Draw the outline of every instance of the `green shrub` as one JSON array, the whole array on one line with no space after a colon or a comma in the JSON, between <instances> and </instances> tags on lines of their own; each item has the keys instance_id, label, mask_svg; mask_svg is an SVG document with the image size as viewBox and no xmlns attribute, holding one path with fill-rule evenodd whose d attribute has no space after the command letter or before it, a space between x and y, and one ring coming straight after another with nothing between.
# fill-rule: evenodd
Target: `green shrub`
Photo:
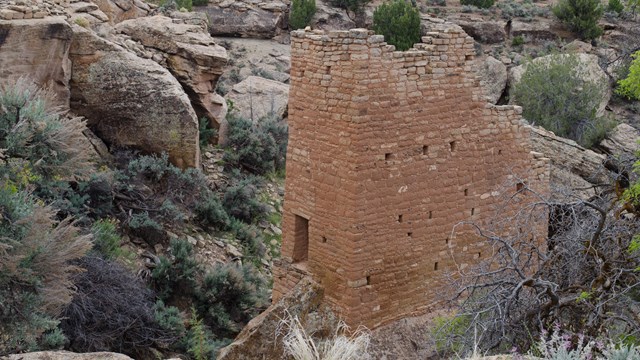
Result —
<instances>
[{"instance_id":1,"label":"green shrub","mask_svg":"<svg viewBox=\"0 0 640 360\"><path fill-rule=\"evenodd\" d=\"M604 8L599 0L560 0L551 10L557 18L568 26L573 31L577 33L582 39L589 40L597 38L602 34L603 30L597 25L604 12Z\"/></svg>"},{"instance_id":2,"label":"green shrub","mask_svg":"<svg viewBox=\"0 0 640 360\"><path fill-rule=\"evenodd\" d=\"M524 40L523 36L519 35L514 37L513 36L512 42L512 46L520 46L524 44Z\"/></svg>"},{"instance_id":3,"label":"green shrub","mask_svg":"<svg viewBox=\"0 0 640 360\"><path fill-rule=\"evenodd\" d=\"M548 61L533 61L528 63L520 81L514 87L511 94L517 104L522 105L524 118L531 122L542 126L560 136L571 138L583 146L590 147L600 141L614 124L608 118L597 118L596 112L606 90L607 84L588 81L583 80L581 73L585 71L575 55L552 55Z\"/></svg>"},{"instance_id":4,"label":"green shrub","mask_svg":"<svg viewBox=\"0 0 640 360\"><path fill-rule=\"evenodd\" d=\"M495 2L495 0L460 0L460 4L464 6L465 5L470 6L474 6L481 9L487 9L493 6Z\"/></svg>"},{"instance_id":5,"label":"green shrub","mask_svg":"<svg viewBox=\"0 0 640 360\"><path fill-rule=\"evenodd\" d=\"M441 354L461 353L464 347L464 343L463 339L466 334L467 327L469 326L469 318L462 316L437 316L433 322L433 327L431 330L431 335L435 342L436 351Z\"/></svg>"},{"instance_id":6,"label":"green shrub","mask_svg":"<svg viewBox=\"0 0 640 360\"><path fill-rule=\"evenodd\" d=\"M373 29L376 34L384 35L386 42L395 46L397 50L404 51L408 50L416 43L420 42L420 15L417 9L410 4L403 0L395 0L382 4L374 11L373 18Z\"/></svg>"},{"instance_id":7,"label":"green shrub","mask_svg":"<svg viewBox=\"0 0 640 360\"><path fill-rule=\"evenodd\" d=\"M172 239L170 245L170 252L173 258L173 262L164 257L160 257L160 262L152 272L152 278L154 282L154 286L160 299L165 300L169 299L174 295L187 296L191 294L196 285L196 274L201 270L193 256L193 246L184 240Z\"/></svg>"},{"instance_id":8,"label":"green shrub","mask_svg":"<svg viewBox=\"0 0 640 360\"><path fill-rule=\"evenodd\" d=\"M9 183L3 181L0 185L0 207L2 214L0 218L0 335L0 354L30 351L52 347L57 347L65 340L57 329L59 312L71 302L73 294L71 278L79 269L68 262L80 258L91 248L90 235L79 236L79 230L70 218L60 221L55 220L53 209L45 206L25 192L21 192Z\"/></svg>"},{"instance_id":9,"label":"green shrub","mask_svg":"<svg viewBox=\"0 0 640 360\"><path fill-rule=\"evenodd\" d=\"M195 6L204 6L208 5L209 1L207 0L192 0L192 5Z\"/></svg>"},{"instance_id":10,"label":"green shrub","mask_svg":"<svg viewBox=\"0 0 640 360\"><path fill-rule=\"evenodd\" d=\"M162 242L166 237L162 226L156 221L149 216L148 212L137 213L132 215L127 224L132 234L142 239L146 242L152 244L156 244Z\"/></svg>"},{"instance_id":11,"label":"green shrub","mask_svg":"<svg viewBox=\"0 0 640 360\"><path fill-rule=\"evenodd\" d=\"M114 221L105 219L101 219L94 223L91 229L93 236L93 249L103 256L106 259L117 259L122 253L120 246L121 238L117 231L116 225Z\"/></svg>"},{"instance_id":12,"label":"green shrub","mask_svg":"<svg viewBox=\"0 0 640 360\"><path fill-rule=\"evenodd\" d=\"M262 175L278 169L284 164L284 160L286 149L287 127L281 120L269 118L261 119L255 123L250 120L236 117L231 115L228 119L228 146L225 152L224 159L228 166L240 167L252 173Z\"/></svg>"},{"instance_id":13,"label":"green shrub","mask_svg":"<svg viewBox=\"0 0 640 360\"><path fill-rule=\"evenodd\" d=\"M205 148L212 140L213 138L217 136L217 130L210 127L210 120L205 117L201 117L199 120L199 145L201 149ZM204 0L205 4L206 6L206 0Z\"/></svg>"},{"instance_id":14,"label":"green shrub","mask_svg":"<svg viewBox=\"0 0 640 360\"><path fill-rule=\"evenodd\" d=\"M363 11L365 5L372 0L330 0L330 4L335 7L358 13Z\"/></svg>"},{"instance_id":15,"label":"green shrub","mask_svg":"<svg viewBox=\"0 0 640 360\"><path fill-rule=\"evenodd\" d=\"M196 294L196 308L217 335L226 337L235 335L256 313L260 307L266 304L266 295L263 290L265 286L264 280L249 266L237 266L233 264L219 265L205 275L203 281Z\"/></svg>"},{"instance_id":16,"label":"green shrub","mask_svg":"<svg viewBox=\"0 0 640 360\"><path fill-rule=\"evenodd\" d=\"M213 228L221 230L225 230L229 225L230 220L228 215L220 201L215 195L211 195L200 203L196 210L197 218L198 222L206 228Z\"/></svg>"},{"instance_id":17,"label":"green shrub","mask_svg":"<svg viewBox=\"0 0 640 360\"><path fill-rule=\"evenodd\" d=\"M266 253L266 249L262 235L262 231L255 226L246 224L234 218L232 218L230 222L230 228L235 236L249 253L259 259Z\"/></svg>"},{"instance_id":18,"label":"green shrub","mask_svg":"<svg viewBox=\"0 0 640 360\"><path fill-rule=\"evenodd\" d=\"M249 178L240 181L236 184L227 188L224 195L223 201L223 205L226 211L229 215L245 222L250 223L262 217L266 212L266 207L257 200L258 187L254 179Z\"/></svg>"},{"instance_id":19,"label":"green shrub","mask_svg":"<svg viewBox=\"0 0 640 360\"><path fill-rule=\"evenodd\" d=\"M631 63L629 67L629 73L625 79L618 81L618 89L615 91L619 94L629 99L640 100L640 51L636 51L632 56L634 60Z\"/></svg>"},{"instance_id":20,"label":"green shrub","mask_svg":"<svg viewBox=\"0 0 640 360\"><path fill-rule=\"evenodd\" d=\"M607 10L610 12L614 12L618 14L621 14L624 10L624 4L620 1L622 0L609 0L608 3Z\"/></svg>"},{"instance_id":21,"label":"green shrub","mask_svg":"<svg viewBox=\"0 0 640 360\"><path fill-rule=\"evenodd\" d=\"M289 21L289 27L293 30L304 28L309 24L314 15L316 11L316 4L315 0L292 0L290 8Z\"/></svg>"}]
</instances>

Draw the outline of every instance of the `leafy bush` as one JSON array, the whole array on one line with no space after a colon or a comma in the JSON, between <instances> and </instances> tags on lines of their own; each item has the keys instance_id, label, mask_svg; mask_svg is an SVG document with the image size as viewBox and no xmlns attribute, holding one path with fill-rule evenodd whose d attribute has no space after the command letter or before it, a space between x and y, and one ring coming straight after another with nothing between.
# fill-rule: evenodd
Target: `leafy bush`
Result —
<instances>
[{"instance_id":1,"label":"leafy bush","mask_svg":"<svg viewBox=\"0 0 640 360\"><path fill-rule=\"evenodd\" d=\"M121 238L117 232L115 221L103 219L94 223L91 229L94 242L93 249L100 254L106 259L113 259L117 258L121 255L122 251L120 247Z\"/></svg>"},{"instance_id":2,"label":"leafy bush","mask_svg":"<svg viewBox=\"0 0 640 360\"><path fill-rule=\"evenodd\" d=\"M609 0L608 3L607 10L610 12L614 12L618 14L621 14L624 10L624 4L620 1L622 0Z\"/></svg>"},{"instance_id":3,"label":"leafy bush","mask_svg":"<svg viewBox=\"0 0 640 360\"><path fill-rule=\"evenodd\" d=\"M96 257L86 257L77 264L87 270L74 277L74 285L77 289L77 294L64 312L61 327L70 340L69 348L76 352L110 351L122 352L142 358L142 353L152 346L165 347L177 339L175 332L166 329L158 323L154 309L154 295L144 284L125 268L117 263Z\"/></svg>"},{"instance_id":4,"label":"leafy bush","mask_svg":"<svg viewBox=\"0 0 640 360\"><path fill-rule=\"evenodd\" d=\"M148 212L140 212L132 215L127 224L132 233L136 236L151 244L156 244L162 242L166 237L166 236L162 227L159 223L149 217Z\"/></svg>"},{"instance_id":5,"label":"leafy bush","mask_svg":"<svg viewBox=\"0 0 640 360\"><path fill-rule=\"evenodd\" d=\"M35 84L25 78L20 78L17 82L0 87L0 147L5 157L25 160L34 176L44 177L50 179L56 177L64 179L84 178L93 170L89 160L85 137L82 133L86 128L85 122L78 118L62 118L56 107L51 104L55 96L52 92L39 89Z\"/></svg>"},{"instance_id":6,"label":"leafy bush","mask_svg":"<svg viewBox=\"0 0 640 360\"><path fill-rule=\"evenodd\" d=\"M553 55L549 61L533 61L528 63L520 81L514 87L512 93L516 103L523 106L523 116L529 121L538 124L560 136L571 138L583 146L590 147L603 138L614 124L606 118L596 118L596 112L608 84L583 80L581 75L584 71L576 55Z\"/></svg>"},{"instance_id":7,"label":"leafy bush","mask_svg":"<svg viewBox=\"0 0 640 360\"><path fill-rule=\"evenodd\" d=\"M250 223L264 215L266 211L266 207L257 200L258 188L255 179L251 178L247 178L240 181L236 184L227 188L224 195L223 201L223 205L227 213L232 216L245 222Z\"/></svg>"},{"instance_id":8,"label":"leafy bush","mask_svg":"<svg viewBox=\"0 0 640 360\"><path fill-rule=\"evenodd\" d=\"M209 1L207 0L192 0L192 5L195 6L204 6L208 5Z\"/></svg>"},{"instance_id":9,"label":"leafy bush","mask_svg":"<svg viewBox=\"0 0 640 360\"><path fill-rule=\"evenodd\" d=\"M393 45L400 51L405 51L411 48L415 43L420 42L420 15L417 9L410 4L403 0L394 0L391 2L385 3L376 8L373 15L373 29L376 34L384 35L386 42Z\"/></svg>"},{"instance_id":10,"label":"leafy bush","mask_svg":"<svg viewBox=\"0 0 640 360\"><path fill-rule=\"evenodd\" d=\"M314 15L316 11L316 4L315 0L292 0L290 8L289 21L289 25L292 30L300 29L306 27L310 22Z\"/></svg>"},{"instance_id":11,"label":"leafy bush","mask_svg":"<svg viewBox=\"0 0 640 360\"><path fill-rule=\"evenodd\" d=\"M475 7L483 9L487 9L493 6L495 2L495 0L460 0L461 5L475 6Z\"/></svg>"},{"instance_id":12,"label":"leafy bush","mask_svg":"<svg viewBox=\"0 0 640 360\"><path fill-rule=\"evenodd\" d=\"M266 295L263 290L265 284L263 279L250 266L237 266L233 264L217 265L212 271L206 274L196 294L196 308L217 335L226 337L231 336L240 331L241 327L255 315L258 308L266 304Z\"/></svg>"},{"instance_id":13,"label":"leafy bush","mask_svg":"<svg viewBox=\"0 0 640 360\"><path fill-rule=\"evenodd\" d=\"M210 127L210 120L205 117L199 118L199 145L201 149L207 146L217 134L217 130ZM203 0L204 4L201 4L206 6L207 0ZM198 1L200 0L195 0ZM196 5L198 4L193 4Z\"/></svg>"},{"instance_id":14,"label":"leafy bush","mask_svg":"<svg viewBox=\"0 0 640 360\"><path fill-rule=\"evenodd\" d=\"M335 7L336 7L357 13L363 11L365 5L372 0L330 0L330 4Z\"/></svg>"},{"instance_id":15,"label":"leafy bush","mask_svg":"<svg viewBox=\"0 0 640 360\"><path fill-rule=\"evenodd\" d=\"M512 42L512 46L520 46L524 44L524 38L520 35L513 37Z\"/></svg>"},{"instance_id":16,"label":"leafy bush","mask_svg":"<svg viewBox=\"0 0 640 360\"><path fill-rule=\"evenodd\" d=\"M286 125L280 120L268 118L259 120L255 124L251 120L230 116L228 119L228 147L226 150L224 158L228 166L238 166L252 173L262 175L280 168L284 164L284 160L286 148L287 130Z\"/></svg>"},{"instance_id":17,"label":"leafy bush","mask_svg":"<svg viewBox=\"0 0 640 360\"><path fill-rule=\"evenodd\" d=\"M557 18L568 26L573 31L577 33L582 38L588 40L594 39L598 37L602 34L603 30L598 26L598 22L604 13L604 9L599 0L560 0L551 10Z\"/></svg>"},{"instance_id":18,"label":"leafy bush","mask_svg":"<svg viewBox=\"0 0 640 360\"><path fill-rule=\"evenodd\" d=\"M183 296L187 296L191 294L196 285L196 274L201 270L193 256L193 246L184 240L173 239L170 244L170 252L173 258L173 262L165 257L160 257L160 262L152 272L152 278L154 282L154 286L160 299L165 300L169 299L175 294Z\"/></svg>"},{"instance_id":19,"label":"leafy bush","mask_svg":"<svg viewBox=\"0 0 640 360\"><path fill-rule=\"evenodd\" d=\"M264 240L262 236L262 231L253 225L248 225L234 218L232 218L230 222L230 227L235 236L250 253L258 258L262 258L266 252L266 248L264 244Z\"/></svg>"},{"instance_id":20,"label":"leafy bush","mask_svg":"<svg viewBox=\"0 0 640 360\"><path fill-rule=\"evenodd\" d=\"M73 294L71 276L78 270L77 266L69 264L69 261L82 257L91 248L90 235L79 235L78 229L70 218L60 221L54 220L55 211L51 208L42 205L25 192L20 192L13 185L6 183L0 183L0 208L2 212L0 219L0 334L0 354L33 350L49 346L58 347L64 339L56 328L58 323L57 317L62 309L71 301Z\"/></svg>"},{"instance_id":21,"label":"leafy bush","mask_svg":"<svg viewBox=\"0 0 640 360\"><path fill-rule=\"evenodd\" d=\"M634 60L631 63L628 76L618 82L618 88L616 91L617 93L630 99L640 100L640 51L636 51L632 56Z\"/></svg>"},{"instance_id":22,"label":"leafy bush","mask_svg":"<svg viewBox=\"0 0 640 360\"><path fill-rule=\"evenodd\" d=\"M207 228L214 228L224 230L229 226L229 222L230 220L228 215L220 201L215 195L211 195L200 203L196 209L197 219L200 224Z\"/></svg>"}]
</instances>

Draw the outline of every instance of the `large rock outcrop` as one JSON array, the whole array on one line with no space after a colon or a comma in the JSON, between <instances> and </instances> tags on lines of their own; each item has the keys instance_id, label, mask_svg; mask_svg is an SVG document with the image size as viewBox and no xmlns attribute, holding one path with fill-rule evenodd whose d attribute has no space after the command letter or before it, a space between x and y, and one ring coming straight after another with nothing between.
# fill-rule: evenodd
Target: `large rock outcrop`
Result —
<instances>
[{"instance_id":1,"label":"large rock outcrop","mask_svg":"<svg viewBox=\"0 0 640 360\"><path fill-rule=\"evenodd\" d=\"M89 30L73 25L74 35L70 50L70 57L72 61L71 94L71 107L74 112L89 119L89 126L104 140L111 145L136 147L146 152L153 153L167 152L172 163L182 167L194 167L199 165L198 124L196 114L179 82L164 68L152 60L140 58L118 45L99 37Z\"/></svg>"},{"instance_id":2,"label":"large rock outcrop","mask_svg":"<svg viewBox=\"0 0 640 360\"><path fill-rule=\"evenodd\" d=\"M114 24L125 20L137 18L147 15L151 10L150 6L141 0L90 0L95 4L96 4L103 13L105 13L108 18L109 23Z\"/></svg>"},{"instance_id":3,"label":"large rock outcrop","mask_svg":"<svg viewBox=\"0 0 640 360\"><path fill-rule=\"evenodd\" d=\"M280 33L287 28L287 18L286 13L288 5L278 0L261 2L246 0L241 1L231 0L211 0L207 7L197 9L206 13L210 19L210 26L209 30L211 35L224 36L236 36L254 38L272 38Z\"/></svg>"},{"instance_id":4,"label":"large rock outcrop","mask_svg":"<svg viewBox=\"0 0 640 360\"><path fill-rule=\"evenodd\" d=\"M609 173L603 165L607 157L590 150L583 148L574 141L557 136L551 132L539 127L528 127L531 131L531 144L534 151L542 154L551 160L550 186L552 200L573 202L579 199L587 199L597 194L594 184L609 184Z\"/></svg>"},{"instance_id":5,"label":"large rock outcrop","mask_svg":"<svg viewBox=\"0 0 640 360\"><path fill-rule=\"evenodd\" d=\"M189 97L198 117L205 117L212 121L213 128L219 128L224 119L225 104L215 92L215 86L228 60L227 52L224 48L216 44L206 30L200 26L183 23L176 23L173 19L163 16L154 16L125 21L115 26L117 32L125 34L146 47L158 50L163 53L163 60L169 70L182 85Z\"/></svg>"},{"instance_id":6,"label":"large rock outcrop","mask_svg":"<svg viewBox=\"0 0 640 360\"><path fill-rule=\"evenodd\" d=\"M283 118L286 114L288 102L289 86L290 85L256 76L250 76L241 82L233 86L232 91L228 94L226 98L233 101L235 110L239 116L256 121L266 116L273 116Z\"/></svg>"},{"instance_id":7,"label":"large rock outcrop","mask_svg":"<svg viewBox=\"0 0 640 360\"><path fill-rule=\"evenodd\" d=\"M489 103L496 104L503 94L507 84L508 76L507 67L500 61L488 55L485 59L481 58L477 60L479 62L478 66L478 70L482 86L485 90Z\"/></svg>"},{"instance_id":8,"label":"large rock outcrop","mask_svg":"<svg viewBox=\"0 0 640 360\"><path fill-rule=\"evenodd\" d=\"M41 19L17 20L0 20L0 84L10 81L22 76L28 76L40 86L49 87L54 91L57 97L57 104L66 109L69 107L69 82L71 74L71 63L68 57L73 33L70 25L66 22L64 17L50 17Z\"/></svg>"},{"instance_id":9,"label":"large rock outcrop","mask_svg":"<svg viewBox=\"0 0 640 360\"><path fill-rule=\"evenodd\" d=\"M448 19L451 21L459 25L468 34L475 40L478 42L486 44L495 44L504 42L506 38L505 24L503 23L492 21L483 21L482 18L463 18L459 19Z\"/></svg>"}]
</instances>

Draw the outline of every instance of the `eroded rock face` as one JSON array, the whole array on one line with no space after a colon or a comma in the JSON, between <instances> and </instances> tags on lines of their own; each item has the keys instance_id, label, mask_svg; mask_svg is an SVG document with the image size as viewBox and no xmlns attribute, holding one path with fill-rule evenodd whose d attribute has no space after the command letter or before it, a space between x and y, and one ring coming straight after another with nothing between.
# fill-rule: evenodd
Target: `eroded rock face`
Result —
<instances>
[{"instance_id":1,"label":"eroded rock face","mask_svg":"<svg viewBox=\"0 0 640 360\"><path fill-rule=\"evenodd\" d=\"M490 56L483 59L478 59L479 63L477 67L483 88L484 88L489 102L496 104L501 97L506 87L508 77L507 68L502 62Z\"/></svg>"},{"instance_id":2,"label":"eroded rock face","mask_svg":"<svg viewBox=\"0 0 640 360\"><path fill-rule=\"evenodd\" d=\"M0 84L4 83L22 76L27 76L40 86L45 87L51 87L57 98L56 103L65 109L69 109L69 82L71 74L71 63L68 59L68 55L73 33L70 26L63 17L50 17L42 19L16 20L0 20Z\"/></svg>"},{"instance_id":3,"label":"eroded rock face","mask_svg":"<svg viewBox=\"0 0 640 360\"><path fill-rule=\"evenodd\" d=\"M289 85L275 81L256 76L250 76L232 87L232 91L227 95L227 99L233 101L235 110L239 116L249 119L258 120L266 116L271 115L281 118L285 116L287 109L289 89Z\"/></svg>"},{"instance_id":4,"label":"eroded rock face","mask_svg":"<svg viewBox=\"0 0 640 360\"><path fill-rule=\"evenodd\" d=\"M528 127L531 131L531 139L532 149L536 152L541 153L551 161L550 183L551 195L552 200L574 202L577 198L588 199L596 194L593 184L609 183L608 171L604 168L605 156L579 146L575 141L556 136L551 132L538 127Z\"/></svg>"},{"instance_id":5,"label":"eroded rock face","mask_svg":"<svg viewBox=\"0 0 640 360\"><path fill-rule=\"evenodd\" d=\"M280 321L290 315L298 318L308 334L314 334L314 338L327 338L333 334L338 325L338 318L328 306L322 304L324 293L321 286L307 278L302 280L293 290L255 318L250 321L236 338L233 343L221 350L217 360L273 359L286 359L282 342L283 331Z\"/></svg>"},{"instance_id":6,"label":"eroded rock face","mask_svg":"<svg viewBox=\"0 0 640 360\"><path fill-rule=\"evenodd\" d=\"M107 15L109 23L113 24L121 22L125 20L137 18L147 15L151 10L150 6L141 0L91 0L94 4L98 6L101 11Z\"/></svg>"},{"instance_id":7,"label":"eroded rock face","mask_svg":"<svg viewBox=\"0 0 640 360\"><path fill-rule=\"evenodd\" d=\"M486 44L495 44L504 42L506 38L505 24L491 21L479 21L451 20L463 28L463 30L478 42Z\"/></svg>"},{"instance_id":8,"label":"eroded rock face","mask_svg":"<svg viewBox=\"0 0 640 360\"><path fill-rule=\"evenodd\" d=\"M114 27L117 32L125 34L146 47L163 51L167 67L185 89L198 116L208 118L213 128L219 128L224 119L226 104L220 100L214 89L219 78L228 60L227 52L224 48L216 44L208 33L200 26L183 23L176 23L173 19L163 16L154 16L125 21Z\"/></svg>"},{"instance_id":9,"label":"eroded rock face","mask_svg":"<svg viewBox=\"0 0 640 360\"><path fill-rule=\"evenodd\" d=\"M356 23L348 17L347 13L342 9L332 6L325 0L317 0L316 5L317 9L311 21L310 26L315 29L328 30L347 30L357 27Z\"/></svg>"},{"instance_id":10,"label":"eroded rock face","mask_svg":"<svg viewBox=\"0 0 640 360\"><path fill-rule=\"evenodd\" d=\"M630 159L634 159L636 153L640 148L638 141L640 138L640 131L627 124L622 123L615 127L607 137L600 144L601 148L613 156L622 160Z\"/></svg>"},{"instance_id":11,"label":"eroded rock face","mask_svg":"<svg viewBox=\"0 0 640 360\"><path fill-rule=\"evenodd\" d=\"M280 33L287 28L287 19L285 15L288 5L280 1L259 2L255 1L213 0L206 7L197 9L206 13L210 19L210 34L216 36L235 36L255 38L272 38Z\"/></svg>"},{"instance_id":12,"label":"eroded rock face","mask_svg":"<svg viewBox=\"0 0 640 360\"><path fill-rule=\"evenodd\" d=\"M146 152L153 153L167 152L172 163L180 167L197 167L199 162L198 123L196 115L179 82L164 68L151 60L140 58L111 42L99 37L94 33L79 26L73 25L74 35L70 50L70 57L73 63L71 83L71 110L89 119L89 125L97 135L111 145L136 147Z\"/></svg>"}]
</instances>

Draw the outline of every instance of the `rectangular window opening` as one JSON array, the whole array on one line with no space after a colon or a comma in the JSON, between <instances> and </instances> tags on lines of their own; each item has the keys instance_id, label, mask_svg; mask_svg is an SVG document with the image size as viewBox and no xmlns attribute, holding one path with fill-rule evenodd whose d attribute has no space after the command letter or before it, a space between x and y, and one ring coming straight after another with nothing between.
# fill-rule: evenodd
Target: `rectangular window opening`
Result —
<instances>
[{"instance_id":1,"label":"rectangular window opening","mask_svg":"<svg viewBox=\"0 0 640 360\"><path fill-rule=\"evenodd\" d=\"M472 208L471 211L471 212L472 217L475 213L475 208Z\"/></svg>"},{"instance_id":2,"label":"rectangular window opening","mask_svg":"<svg viewBox=\"0 0 640 360\"><path fill-rule=\"evenodd\" d=\"M431 219L433 218L433 212L431 211L429 211L429 215L428 218Z\"/></svg>"},{"instance_id":3,"label":"rectangular window opening","mask_svg":"<svg viewBox=\"0 0 640 360\"><path fill-rule=\"evenodd\" d=\"M391 153L385 153L385 161L389 161L393 159L393 154Z\"/></svg>"},{"instance_id":4,"label":"rectangular window opening","mask_svg":"<svg viewBox=\"0 0 640 360\"><path fill-rule=\"evenodd\" d=\"M498 155L501 155L502 154L502 150L498 150Z\"/></svg>"},{"instance_id":5,"label":"rectangular window opening","mask_svg":"<svg viewBox=\"0 0 640 360\"><path fill-rule=\"evenodd\" d=\"M428 155L428 147L427 145L423 145L422 150L422 154L424 155Z\"/></svg>"},{"instance_id":6,"label":"rectangular window opening","mask_svg":"<svg viewBox=\"0 0 640 360\"><path fill-rule=\"evenodd\" d=\"M404 222L403 221L403 215L398 215L398 217L397 221L400 223Z\"/></svg>"},{"instance_id":7,"label":"rectangular window opening","mask_svg":"<svg viewBox=\"0 0 640 360\"><path fill-rule=\"evenodd\" d=\"M450 152L455 152L456 150L456 143L455 141L451 141L449 144L450 148Z\"/></svg>"},{"instance_id":8,"label":"rectangular window opening","mask_svg":"<svg viewBox=\"0 0 640 360\"><path fill-rule=\"evenodd\" d=\"M446 238L445 241L445 242L448 246L450 239L448 238Z\"/></svg>"},{"instance_id":9,"label":"rectangular window opening","mask_svg":"<svg viewBox=\"0 0 640 360\"><path fill-rule=\"evenodd\" d=\"M407 235L410 239L411 238L413 233L412 232L408 232Z\"/></svg>"},{"instance_id":10,"label":"rectangular window opening","mask_svg":"<svg viewBox=\"0 0 640 360\"><path fill-rule=\"evenodd\" d=\"M292 259L294 263L303 262L308 260L309 236L309 222L306 218L296 215L295 214L294 243Z\"/></svg>"},{"instance_id":11,"label":"rectangular window opening","mask_svg":"<svg viewBox=\"0 0 640 360\"><path fill-rule=\"evenodd\" d=\"M371 285L371 278L370 276L366 276L366 285Z\"/></svg>"},{"instance_id":12,"label":"rectangular window opening","mask_svg":"<svg viewBox=\"0 0 640 360\"><path fill-rule=\"evenodd\" d=\"M438 269L438 262L435 262L434 267L434 271L437 271Z\"/></svg>"},{"instance_id":13,"label":"rectangular window opening","mask_svg":"<svg viewBox=\"0 0 640 360\"><path fill-rule=\"evenodd\" d=\"M526 183L520 182L516 184L516 191L519 192L523 190L524 190L524 189L526 185Z\"/></svg>"},{"instance_id":14,"label":"rectangular window opening","mask_svg":"<svg viewBox=\"0 0 640 360\"><path fill-rule=\"evenodd\" d=\"M468 196L468 189L464 189L464 196Z\"/></svg>"},{"instance_id":15,"label":"rectangular window opening","mask_svg":"<svg viewBox=\"0 0 640 360\"><path fill-rule=\"evenodd\" d=\"M481 258L482 255L481 252L478 252L477 255L478 258Z\"/></svg>"},{"instance_id":16,"label":"rectangular window opening","mask_svg":"<svg viewBox=\"0 0 640 360\"><path fill-rule=\"evenodd\" d=\"M322 236L322 243L327 243L327 238L324 236Z\"/></svg>"}]
</instances>

